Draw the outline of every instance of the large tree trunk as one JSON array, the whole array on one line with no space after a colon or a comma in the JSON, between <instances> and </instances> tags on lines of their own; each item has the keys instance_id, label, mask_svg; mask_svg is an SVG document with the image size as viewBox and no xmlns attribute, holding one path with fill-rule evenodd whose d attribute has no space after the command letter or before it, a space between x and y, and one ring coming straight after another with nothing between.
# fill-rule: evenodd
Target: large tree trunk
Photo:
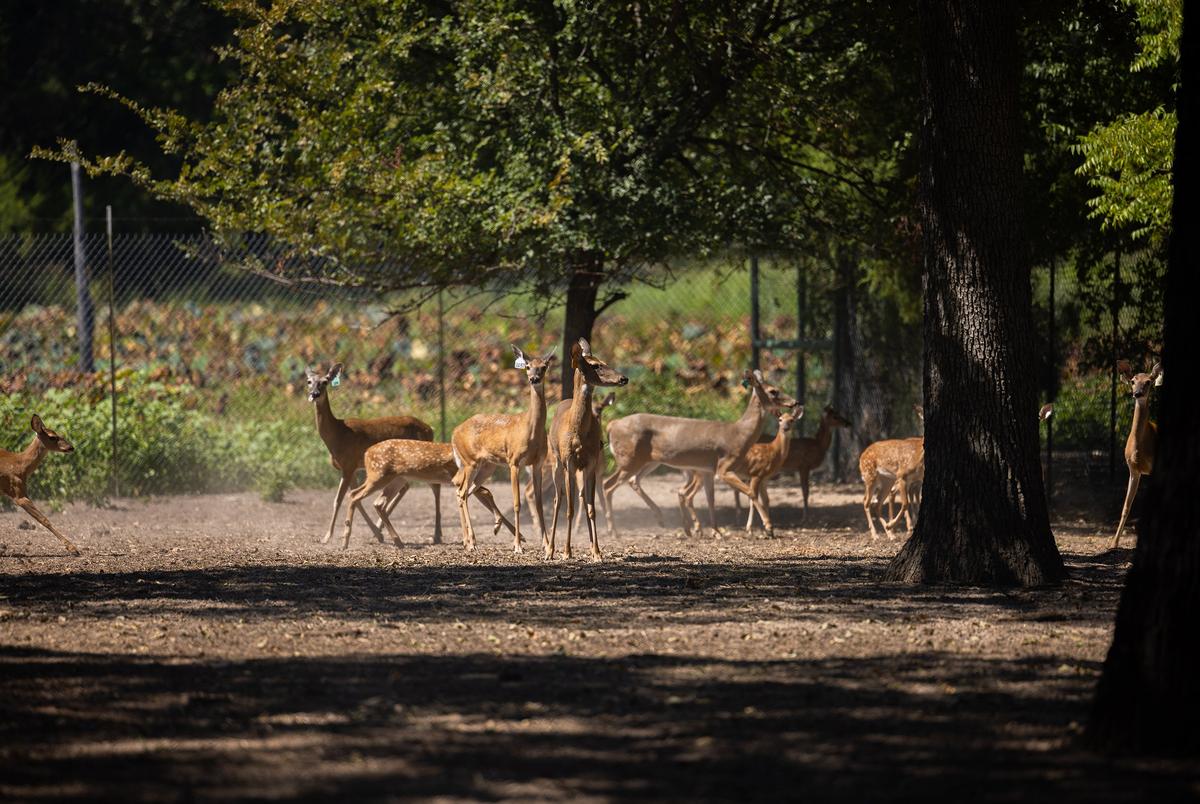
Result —
<instances>
[{"instance_id":1,"label":"large tree trunk","mask_svg":"<svg viewBox=\"0 0 1200 804\"><path fill-rule=\"evenodd\" d=\"M1194 16L1187 13L1186 6L1181 46L1182 77L1178 98L1179 122L1176 137L1173 173L1175 192L1166 281L1163 366L1165 381L1161 389L1158 453L1138 527L1138 542L1118 609L1114 639L1104 665L1086 735L1090 743L1105 750L1188 755L1200 754L1200 684L1195 683L1200 660L1200 495L1195 492L1200 471L1200 410L1189 393L1185 373L1191 370L1190 354L1200 336L1200 320L1192 311L1191 276L1200 257L1195 227L1184 220L1184 211L1200 200L1196 151L1184 145L1195 132L1198 116Z\"/></svg>"},{"instance_id":2,"label":"large tree trunk","mask_svg":"<svg viewBox=\"0 0 1200 804\"><path fill-rule=\"evenodd\" d=\"M581 337L591 340L593 327L598 314L596 303L600 286L603 279L603 257L590 255L571 267L566 297L562 347L560 353L561 375L561 399L571 398L573 391L573 369L570 362L571 346Z\"/></svg>"},{"instance_id":3,"label":"large tree trunk","mask_svg":"<svg viewBox=\"0 0 1200 804\"><path fill-rule=\"evenodd\" d=\"M888 568L886 579L916 583L958 583L992 585L1036 585L1059 581L1066 572L1051 533L1039 465L1029 256L1022 209L1015 4L961 0L919 0L924 114L921 131L920 208L924 250L925 453L926 467L920 513L914 535Z\"/></svg>"}]
</instances>

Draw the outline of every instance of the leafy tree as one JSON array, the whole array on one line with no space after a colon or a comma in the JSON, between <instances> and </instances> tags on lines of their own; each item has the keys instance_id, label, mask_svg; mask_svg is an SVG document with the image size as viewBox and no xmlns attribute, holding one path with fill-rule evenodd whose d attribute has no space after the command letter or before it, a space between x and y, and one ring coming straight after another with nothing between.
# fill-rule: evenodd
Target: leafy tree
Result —
<instances>
[{"instance_id":1,"label":"leafy tree","mask_svg":"<svg viewBox=\"0 0 1200 804\"><path fill-rule=\"evenodd\" d=\"M387 291L415 290L414 304L437 288L461 286L531 292L546 301L566 296L565 342L589 334L596 315L620 297L627 281L665 281L678 258L714 255L734 243L749 248L787 248L855 225L843 209L867 209L874 226L857 228L862 239L875 242L898 195L886 188L905 145L884 105L848 104L845 99L871 100L886 92L891 45L871 50L864 16L828 2L693 3L689 6L538 3L500 0L445 4L415 0L371 0L362 3L226 0L222 6L239 20L234 44L220 52L238 68L238 79L219 96L208 122L171 108L149 106L104 87L95 90L123 101L156 131L163 150L182 164L170 177L126 153L86 161L93 174L126 174L161 197L187 204L221 231L264 231L309 259L301 263L304 276ZM872 35L881 41L901 26L889 23ZM873 122L884 122L874 134L853 134ZM82 158L81 152L65 145L58 156ZM875 8L875 24L890 13Z\"/></svg>"},{"instance_id":2,"label":"leafy tree","mask_svg":"<svg viewBox=\"0 0 1200 804\"><path fill-rule=\"evenodd\" d=\"M914 533L886 571L887 579L918 583L1043 584L1060 580L1066 572L1052 536L1038 461L1035 387L1030 377L1033 354L1029 249L1021 208L1022 160L1018 87L1017 13L1011 5L944 0L923 0L919 5L922 89L920 212L925 271L925 482L920 515Z\"/></svg>"},{"instance_id":3,"label":"leafy tree","mask_svg":"<svg viewBox=\"0 0 1200 804\"><path fill-rule=\"evenodd\" d=\"M1195 404L1185 375L1192 366L1190 352L1200 335L1200 320L1192 310L1192 279L1200 251L1200 238L1187 213L1193 203L1200 203L1200 167L1193 141L1200 116L1196 15L1189 13L1182 29L1182 75L1178 100L1179 119L1175 134L1173 224L1169 234L1165 328L1164 377L1184 378L1182 382L1166 380L1161 390L1158 452L1138 527L1139 538L1118 609L1114 636L1098 686L1085 738L1100 750L1124 753L1195 756L1200 750L1200 737L1193 725L1200 714L1200 690L1195 683L1196 666L1200 661L1200 645L1195 638L1200 618L1200 499L1195 492L1195 479L1200 469L1200 411Z\"/></svg>"},{"instance_id":4,"label":"leafy tree","mask_svg":"<svg viewBox=\"0 0 1200 804\"><path fill-rule=\"evenodd\" d=\"M1080 140L1077 149L1084 159L1078 170L1100 194L1088 201L1093 216L1102 220L1105 226L1130 231L1133 239L1146 238L1161 242L1169 228L1171 209L1171 167L1176 117L1174 109L1161 105L1148 111L1122 114L1115 121L1097 127ZM1178 45L1182 20L1182 0L1122 0L1136 11L1140 32L1138 39L1140 51L1130 67L1135 74L1168 65L1174 73L1179 60Z\"/></svg>"}]
</instances>

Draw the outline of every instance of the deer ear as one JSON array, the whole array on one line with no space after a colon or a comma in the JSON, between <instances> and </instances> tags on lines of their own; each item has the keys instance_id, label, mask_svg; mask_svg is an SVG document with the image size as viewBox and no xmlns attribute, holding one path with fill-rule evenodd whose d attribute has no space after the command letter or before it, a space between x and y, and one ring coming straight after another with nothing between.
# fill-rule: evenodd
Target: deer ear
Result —
<instances>
[{"instance_id":1,"label":"deer ear","mask_svg":"<svg viewBox=\"0 0 1200 804\"><path fill-rule=\"evenodd\" d=\"M1128 360L1122 359L1117 361L1116 368L1119 376L1128 381L1132 378L1133 374L1132 366Z\"/></svg>"},{"instance_id":2,"label":"deer ear","mask_svg":"<svg viewBox=\"0 0 1200 804\"><path fill-rule=\"evenodd\" d=\"M307 366L305 370L306 379L310 381L318 378L319 376L317 372L315 372L311 366Z\"/></svg>"},{"instance_id":3,"label":"deer ear","mask_svg":"<svg viewBox=\"0 0 1200 804\"><path fill-rule=\"evenodd\" d=\"M544 362L548 365L552 362L557 358L556 352L558 347L553 348L543 359L543 363Z\"/></svg>"},{"instance_id":4,"label":"deer ear","mask_svg":"<svg viewBox=\"0 0 1200 804\"><path fill-rule=\"evenodd\" d=\"M590 345L587 340L582 337L578 339L578 345L583 355L587 356L591 356L591 350Z\"/></svg>"},{"instance_id":5,"label":"deer ear","mask_svg":"<svg viewBox=\"0 0 1200 804\"><path fill-rule=\"evenodd\" d=\"M33 414L31 418L31 429L36 433L44 432L45 428L43 422L37 414Z\"/></svg>"},{"instance_id":6,"label":"deer ear","mask_svg":"<svg viewBox=\"0 0 1200 804\"><path fill-rule=\"evenodd\" d=\"M805 409L804 405L797 403L790 410L791 416L796 420L801 419L804 415Z\"/></svg>"},{"instance_id":7,"label":"deer ear","mask_svg":"<svg viewBox=\"0 0 1200 804\"><path fill-rule=\"evenodd\" d=\"M1039 410L1039 420L1044 421L1050 418L1054 411L1054 407L1052 403L1047 403Z\"/></svg>"},{"instance_id":8,"label":"deer ear","mask_svg":"<svg viewBox=\"0 0 1200 804\"><path fill-rule=\"evenodd\" d=\"M571 360L573 366L578 367L582 357L588 354L588 352L585 347L587 342L582 339L572 345L571 350Z\"/></svg>"},{"instance_id":9,"label":"deer ear","mask_svg":"<svg viewBox=\"0 0 1200 804\"><path fill-rule=\"evenodd\" d=\"M613 405L615 402L615 394L609 393L604 399L601 404L602 407L607 407Z\"/></svg>"},{"instance_id":10,"label":"deer ear","mask_svg":"<svg viewBox=\"0 0 1200 804\"><path fill-rule=\"evenodd\" d=\"M761 371L755 368L752 373L754 378L761 386L765 381L764 377Z\"/></svg>"},{"instance_id":11,"label":"deer ear","mask_svg":"<svg viewBox=\"0 0 1200 804\"><path fill-rule=\"evenodd\" d=\"M341 374L344 368L344 363L338 362L332 366L326 376L326 379L331 382Z\"/></svg>"},{"instance_id":12,"label":"deer ear","mask_svg":"<svg viewBox=\"0 0 1200 804\"><path fill-rule=\"evenodd\" d=\"M1163 375L1161 362L1156 362L1153 367L1150 374L1152 380L1154 380L1156 385L1161 385L1162 373Z\"/></svg>"}]
</instances>

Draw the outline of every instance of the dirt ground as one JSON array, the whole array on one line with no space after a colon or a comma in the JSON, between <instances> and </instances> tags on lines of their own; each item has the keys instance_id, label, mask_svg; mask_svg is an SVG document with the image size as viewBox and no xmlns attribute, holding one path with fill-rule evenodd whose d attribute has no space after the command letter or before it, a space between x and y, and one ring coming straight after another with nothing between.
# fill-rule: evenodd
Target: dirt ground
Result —
<instances>
[{"instance_id":1,"label":"dirt ground","mask_svg":"<svg viewBox=\"0 0 1200 804\"><path fill-rule=\"evenodd\" d=\"M677 474L645 484L669 518L662 529L627 488L617 495L618 538L600 537L607 560L593 565L577 533L574 560L543 562L534 529L526 522L527 552L513 556L506 532L494 538L481 506L473 506L481 549L463 553L451 493L443 492L447 544L433 546L430 492L414 488L395 517L407 546L379 545L359 521L348 551L318 543L328 524L332 492L297 492L272 505L249 494L117 502L111 509L71 506L50 516L84 551L71 559L50 534L20 527L24 514L0 512L0 800L43 801L88 798L167 801L307 798L329 800L741 799L902 800L917 798L1084 801L1178 800L1200 796L1197 766L1091 755L1076 745L1103 657L1130 552L1106 553L1110 521L1061 511L1055 531L1072 576L1061 588L991 591L882 585L876 580L901 542L867 538L856 486L817 488L802 527L796 490L775 490L777 538L745 537L734 524L731 492L717 492L725 538L684 538L673 505ZM494 484L504 509L508 487Z\"/></svg>"}]
</instances>

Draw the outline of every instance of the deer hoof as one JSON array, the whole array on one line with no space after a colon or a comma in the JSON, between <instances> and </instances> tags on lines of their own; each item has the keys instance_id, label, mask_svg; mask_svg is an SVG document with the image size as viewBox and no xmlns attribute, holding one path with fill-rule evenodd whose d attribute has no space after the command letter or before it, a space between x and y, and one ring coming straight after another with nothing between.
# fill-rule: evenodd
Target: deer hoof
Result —
<instances>
[{"instance_id":1,"label":"deer hoof","mask_svg":"<svg viewBox=\"0 0 1200 804\"><path fill-rule=\"evenodd\" d=\"M70 554L74 556L80 556L81 554L80 550L76 546L72 544L68 544L67 549Z\"/></svg>"}]
</instances>

